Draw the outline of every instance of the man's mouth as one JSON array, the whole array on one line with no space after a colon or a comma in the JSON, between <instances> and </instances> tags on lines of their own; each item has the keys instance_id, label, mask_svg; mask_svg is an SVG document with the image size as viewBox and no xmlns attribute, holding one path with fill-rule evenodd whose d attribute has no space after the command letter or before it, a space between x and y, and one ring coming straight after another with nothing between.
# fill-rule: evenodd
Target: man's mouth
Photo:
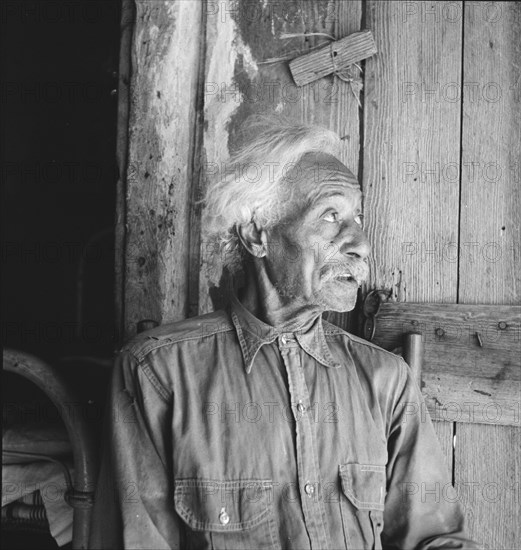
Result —
<instances>
[{"instance_id":1,"label":"man's mouth","mask_svg":"<svg viewBox=\"0 0 521 550\"><path fill-rule=\"evenodd\" d=\"M368 267L366 263L360 262L352 262L352 265L334 266L336 267L328 266L324 266L322 269L323 282L336 281L345 284L355 284L360 287L367 279L368 273Z\"/></svg>"}]
</instances>

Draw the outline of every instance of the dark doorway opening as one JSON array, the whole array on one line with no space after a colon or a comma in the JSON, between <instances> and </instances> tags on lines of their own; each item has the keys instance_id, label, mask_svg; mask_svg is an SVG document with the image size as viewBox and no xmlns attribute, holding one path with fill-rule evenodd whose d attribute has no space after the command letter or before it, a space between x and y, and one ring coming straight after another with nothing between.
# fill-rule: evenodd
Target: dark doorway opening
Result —
<instances>
[{"instance_id":1,"label":"dark doorway opening","mask_svg":"<svg viewBox=\"0 0 521 550\"><path fill-rule=\"evenodd\" d=\"M2 312L1 335L3 346L34 354L58 368L66 380L97 413L91 416L101 425L102 408L116 339L114 313L114 223L117 174L116 159L117 94L119 51L120 0L8 0L0 3L2 78L0 93L1 117L2 223ZM2 532L4 548L56 548L56 544L50 535L22 532ZM25 382L12 376L4 376L3 393L5 421L5 405L30 403L34 392Z\"/></svg>"}]
</instances>

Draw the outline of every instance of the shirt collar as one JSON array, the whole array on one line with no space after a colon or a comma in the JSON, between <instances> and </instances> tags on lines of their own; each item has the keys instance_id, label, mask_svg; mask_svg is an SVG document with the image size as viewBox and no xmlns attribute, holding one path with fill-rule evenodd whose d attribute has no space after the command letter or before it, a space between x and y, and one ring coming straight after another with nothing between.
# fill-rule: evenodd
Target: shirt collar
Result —
<instances>
[{"instance_id":1,"label":"shirt collar","mask_svg":"<svg viewBox=\"0 0 521 550\"><path fill-rule=\"evenodd\" d=\"M341 366L334 358L326 341L321 315L313 323L306 331L287 332L262 322L243 306L236 296L232 294L231 301L231 318L237 334L243 356L245 369L247 373L251 371L256 354L262 345L274 342L277 338L281 338L281 342L295 340L305 352L327 367L336 368Z\"/></svg>"}]
</instances>

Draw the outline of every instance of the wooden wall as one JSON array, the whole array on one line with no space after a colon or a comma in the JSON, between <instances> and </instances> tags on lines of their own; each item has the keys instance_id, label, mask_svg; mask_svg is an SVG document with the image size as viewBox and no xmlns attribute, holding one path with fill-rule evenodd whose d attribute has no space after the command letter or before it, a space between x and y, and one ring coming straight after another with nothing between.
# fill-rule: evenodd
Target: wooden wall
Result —
<instances>
[{"instance_id":1,"label":"wooden wall","mask_svg":"<svg viewBox=\"0 0 521 550\"><path fill-rule=\"evenodd\" d=\"M237 4L231 0L210 1L135 0L134 31L130 45L128 145L120 141L120 158L128 152L126 180L122 181L118 211L118 309L125 338L134 334L138 320L170 321L208 311L222 304L221 266L200 236L200 210L196 202L213 172L240 140L239 126L252 113L272 112L328 126L342 136L342 159L358 176L364 189L366 225L373 247L369 288L387 289L396 302L520 304L520 116L521 3L500 2L397 2L334 0L285 1L254 0ZM490 548L518 548L521 541L519 523L520 427L512 426L436 422L436 427L467 516L470 534ZM319 36L280 38L283 33L327 33L339 38L364 28L373 31L379 54L361 64L363 89L360 94L334 75L298 89L293 83L286 62L269 62L274 58L292 58L325 41ZM348 316L335 314L333 320L348 328Z\"/></svg>"}]
</instances>

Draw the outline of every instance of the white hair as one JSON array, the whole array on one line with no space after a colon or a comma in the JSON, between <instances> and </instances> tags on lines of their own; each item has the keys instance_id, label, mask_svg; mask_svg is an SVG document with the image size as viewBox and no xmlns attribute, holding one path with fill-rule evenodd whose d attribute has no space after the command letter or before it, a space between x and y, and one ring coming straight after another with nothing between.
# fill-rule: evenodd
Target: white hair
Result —
<instances>
[{"instance_id":1,"label":"white hair","mask_svg":"<svg viewBox=\"0 0 521 550\"><path fill-rule=\"evenodd\" d=\"M206 193L204 201L205 209L203 220L203 236L206 241L216 243L224 264L232 274L242 268L244 252L237 235L236 226L254 221L263 228L267 229L277 224L283 216L291 196L291 187L285 179L289 170L308 152L323 152L339 156L340 140L336 133L324 127L289 123L278 119L259 117L246 120L246 133L252 136L241 148L233 154L228 163L223 164L217 169Z\"/></svg>"}]
</instances>

